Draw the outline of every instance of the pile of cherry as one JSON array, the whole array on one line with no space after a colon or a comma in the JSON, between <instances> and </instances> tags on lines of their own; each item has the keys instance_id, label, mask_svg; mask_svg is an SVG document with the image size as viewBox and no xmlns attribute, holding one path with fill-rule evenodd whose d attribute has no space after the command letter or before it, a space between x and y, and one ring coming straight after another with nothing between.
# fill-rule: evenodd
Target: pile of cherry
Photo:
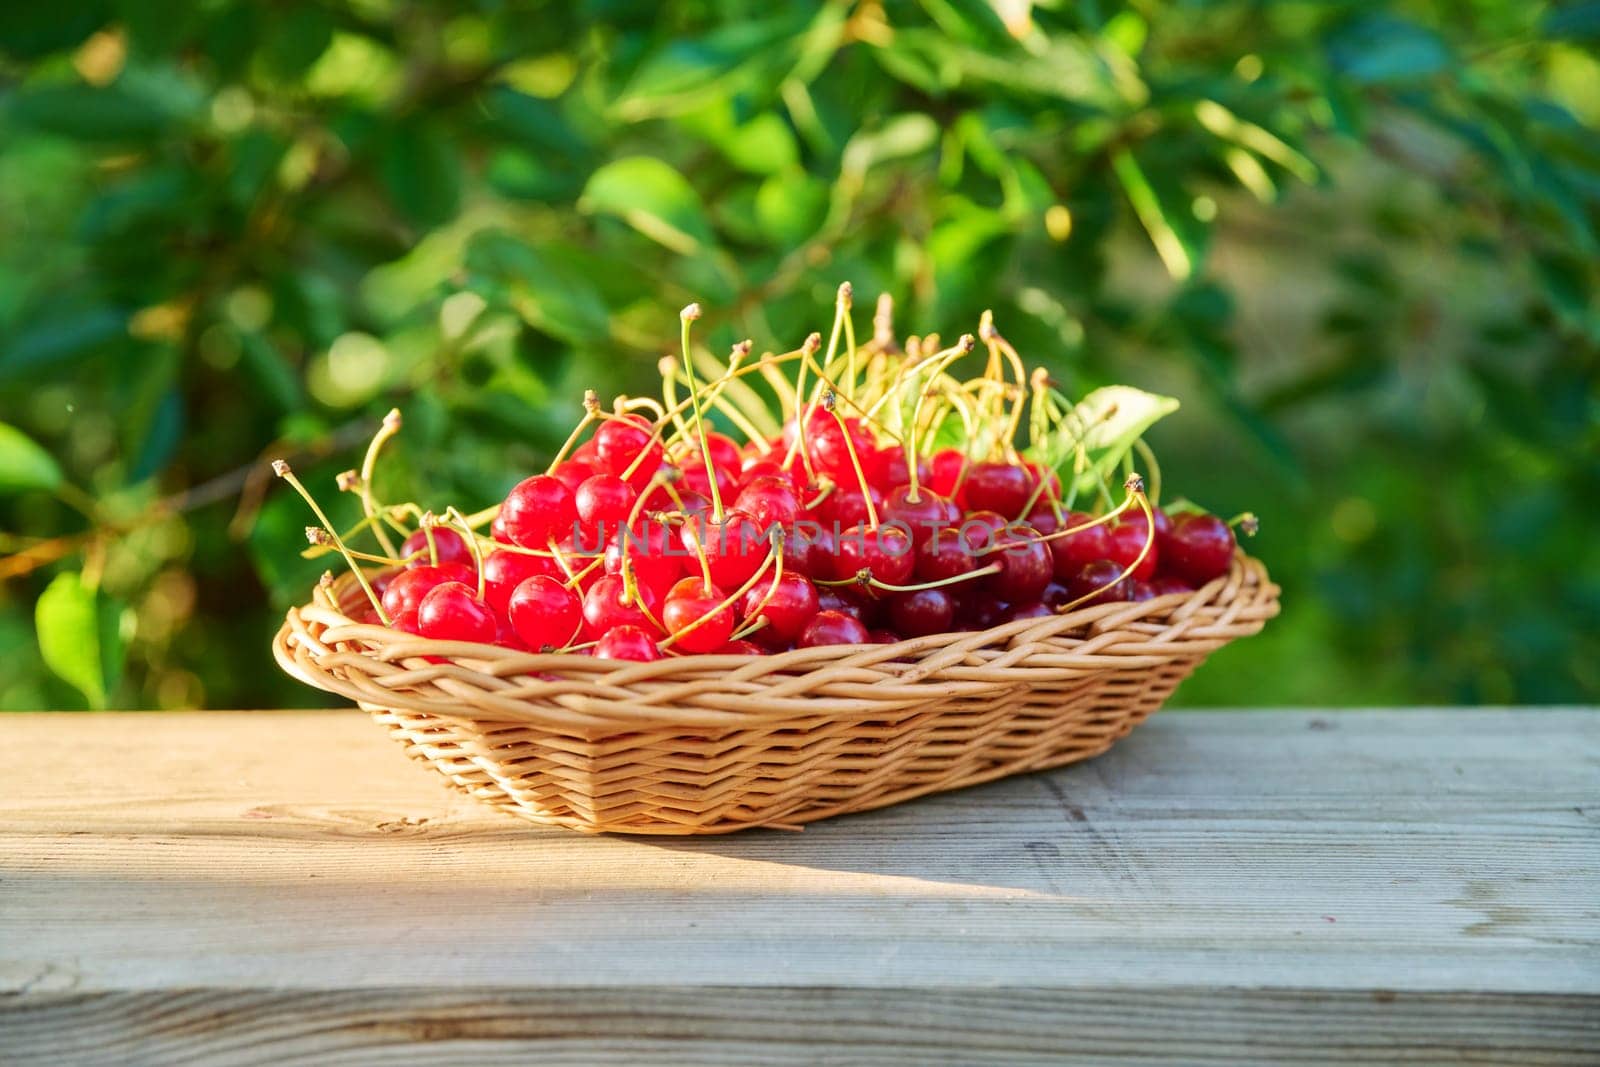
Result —
<instances>
[{"instance_id":1,"label":"pile of cherry","mask_svg":"<svg viewBox=\"0 0 1600 1067\"><path fill-rule=\"evenodd\" d=\"M977 630L1088 604L1187 593L1228 571L1236 547L1232 529L1213 514L1151 508L1136 490L1116 513L1098 518L1061 508L1059 481L1025 461L971 460L953 449L918 458L914 473L903 446L884 442L866 421L813 404L803 434L791 417L778 438L742 445L703 426L670 456L659 427L638 413L604 413L591 436L548 470L512 488L484 538L463 524L431 523L411 534L398 555L409 562L370 581L378 602L360 616L429 638L643 661L681 654L757 655L802 647L890 642L943 632Z\"/></svg>"}]
</instances>

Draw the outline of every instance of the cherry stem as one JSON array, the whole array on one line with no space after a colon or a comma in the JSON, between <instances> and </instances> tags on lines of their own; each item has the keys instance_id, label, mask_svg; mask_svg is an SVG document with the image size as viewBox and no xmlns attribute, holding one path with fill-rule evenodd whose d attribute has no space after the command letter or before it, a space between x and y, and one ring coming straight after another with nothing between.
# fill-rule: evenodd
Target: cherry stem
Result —
<instances>
[{"instance_id":1,"label":"cherry stem","mask_svg":"<svg viewBox=\"0 0 1600 1067\"><path fill-rule=\"evenodd\" d=\"M914 592L940 588L946 586L958 584L982 576L997 573L1003 569L1002 563L992 563L957 576L927 582L908 585L897 585L881 582L874 578L869 577L868 584L874 588L894 592Z\"/></svg>"},{"instance_id":2,"label":"cherry stem","mask_svg":"<svg viewBox=\"0 0 1600 1067\"><path fill-rule=\"evenodd\" d=\"M372 487L377 459L384 444L401 429L402 417L398 408L391 410L385 415L379 428L369 444L360 471L359 491L363 512L370 521L378 510ZM382 526L374 522L372 527L374 534L386 553L391 556L395 555L396 550Z\"/></svg>"},{"instance_id":3,"label":"cherry stem","mask_svg":"<svg viewBox=\"0 0 1600 1067\"><path fill-rule=\"evenodd\" d=\"M919 388L910 423L909 440L906 447L908 470L910 481L910 501L920 500L917 466L916 436L920 422L923 403L929 392L930 388ZM932 370L930 378L935 379L946 370L951 363L971 352L975 344L971 334L961 336L957 344ZM921 378L913 377L908 380L914 385Z\"/></svg>"},{"instance_id":4,"label":"cherry stem","mask_svg":"<svg viewBox=\"0 0 1600 1067\"><path fill-rule=\"evenodd\" d=\"M311 547L302 551L301 556L306 559L315 559L329 551L337 551L332 538L328 531L319 526L306 527L306 537ZM387 568L406 564L423 557L423 552L414 553L399 559L346 547L347 551L355 559L380 565Z\"/></svg>"},{"instance_id":5,"label":"cherry stem","mask_svg":"<svg viewBox=\"0 0 1600 1067\"><path fill-rule=\"evenodd\" d=\"M459 526L461 532L473 557L477 575L477 599L482 600L485 595L486 580L482 550L478 537L466 521L464 516L453 505L446 508L446 516L453 525Z\"/></svg>"},{"instance_id":6,"label":"cherry stem","mask_svg":"<svg viewBox=\"0 0 1600 1067\"><path fill-rule=\"evenodd\" d=\"M551 474L563 462L574 447L584 430L596 419L599 408L598 398L593 390L585 390L583 401L584 414L546 468L545 474Z\"/></svg>"},{"instance_id":7,"label":"cherry stem","mask_svg":"<svg viewBox=\"0 0 1600 1067\"><path fill-rule=\"evenodd\" d=\"M1153 544L1155 535L1152 511L1143 491L1143 482L1138 474L1131 474L1125 484L1130 494L1119 511L1124 509L1136 499L1147 518L1147 536L1145 544L1136 558L1122 569L1117 577L1086 594L1056 608L1056 614L1065 614L1108 589L1127 579L1142 563Z\"/></svg>"},{"instance_id":8,"label":"cherry stem","mask_svg":"<svg viewBox=\"0 0 1600 1067\"><path fill-rule=\"evenodd\" d=\"M839 427L853 469L856 475L871 526L875 529L879 524L878 516L871 498L871 489L857 455L850 430L843 417L837 412L834 400L835 393L830 392L823 395L823 407L835 420Z\"/></svg>"},{"instance_id":9,"label":"cherry stem","mask_svg":"<svg viewBox=\"0 0 1600 1067\"><path fill-rule=\"evenodd\" d=\"M843 321L846 344L846 362L845 395L853 400L855 393L857 348L851 312L853 308L853 290L849 281L841 283L838 290L837 303Z\"/></svg>"},{"instance_id":10,"label":"cherry stem","mask_svg":"<svg viewBox=\"0 0 1600 1067\"><path fill-rule=\"evenodd\" d=\"M716 471L709 452L709 444L704 422L690 349L691 323L701 316L699 304L691 303L680 312L682 354L687 385L693 404L694 426L699 439L702 458L705 466L713 508L713 517L720 525L724 515L720 492L717 484Z\"/></svg>"},{"instance_id":11,"label":"cherry stem","mask_svg":"<svg viewBox=\"0 0 1600 1067\"><path fill-rule=\"evenodd\" d=\"M768 619L760 616L760 612L765 608L775 594L783 578L782 529L776 528L773 535L776 560L776 565L771 583L753 610L746 613L747 617L757 619L757 625L743 631L734 633L732 639L739 639L754 631L767 623Z\"/></svg>"},{"instance_id":12,"label":"cherry stem","mask_svg":"<svg viewBox=\"0 0 1600 1067\"><path fill-rule=\"evenodd\" d=\"M796 404L796 436L781 466L785 470L790 469L797 454L801 459L809 481L815 481L816 476L806 439L808 417L816 404L805 398L805 382L806 372L821 343L820 335L814 332L807 337L800 350L801 356L795 388Z\"/></svg>"},{"instance_id":13,"label":"cherry stem","mask_svg":"<svg viewBox=\"0 0 1600 1067\"><path fill-rule=\"evenodd\" d=\"M1253 512L1247 511L1235 516L1227 521L1227 525L1231 528L1237 528L1248 537L1254 537L1259 529L1259 519Z\"/></svg>"},{"instance_id":14,"label":"cherry stem","mask_svg":"<svg viewBox=\"0 0 1600 1067\"><path fill-rule=\"evenodd\" d=\"M348 548L334 530L333 526L314 498L299 481L286 461L278 460L271 464L275 474L290 484L306 502L345 560L373 607L381 622L387 627L391 621L385 611L379 598Z\"/></svg>"},{"instance_id":15,"label":"cherry stem","mask_svg":"<svg viewBox=\"0 0 1600 1067\"><path fill-rule=\"evenodd\" d=\"M439 562L437 547L433 530L435 515L431 511L422 513L419 521L427 546L427 551L431 565L437 566Z\"/></svg>"}]
</instances>

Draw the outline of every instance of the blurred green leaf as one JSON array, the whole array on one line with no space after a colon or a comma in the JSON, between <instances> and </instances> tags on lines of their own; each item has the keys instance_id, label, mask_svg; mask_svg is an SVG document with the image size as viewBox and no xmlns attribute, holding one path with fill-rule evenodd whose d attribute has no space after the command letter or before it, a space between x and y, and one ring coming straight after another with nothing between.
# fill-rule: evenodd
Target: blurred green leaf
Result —
<instances>
[{"instance_id":1,"label":"blurred green leaf","mask_svg":"<svg viewBox=\"0 0 1600 1067\"><path fill-rule=\"evenodd\" d=\"M16 427L0 421L0 493L24 490L54 490L63 482L61 468L49 453Z\"/></svg>"},{"instance_id":2,"label":"blurred green leaf","mask_svg":"<svg viewBox=\"0 0 1600 1067\"><path fill-rule=\"evenodd\" d=\"M1450 52L1437 34L1412 22L1391 15L1373 14L1357 20L1335 35L1327 45L1330 60L1338 70L1359 82L1370 83L1400 82L1429 76L1444 70L1450 61Z\"/></svg>"},{"instance_id":3,"label":"blurred green leaf","mask_svg":"<svg viewBox=\"0 0 1600 1067\"><path fill-rule=\"evenodd\" d=\"M700 196L683 176L668 163L654 157L634 156L613 161L600 168L589 178L579 205L586 211L618 216L648 237L683 255L694 255L712 242L711 231Z\"/></svg>"},{"instance_id":4,"label":"blurred green leaf","mask_svg":"<svg viewBox=\"0 0 1600 1067\"><path fill-rule=\"evenodd\" d=\"M1541 30L1547 37L1587 41L1600 40L1600 2L1589 1L1559 5L1553 5L1545 11L1541 20Z\"/></svg>"},{"instance_id":5,"label":"blurred green leaf","mask_svg":"<svg viewBox=\"0 0 1600 1067\"><path fill-rule=\"evenodd\" d=\"M115 85L102 88L79 84L33 86L18 92L11 103L11 113L18 121L41 130L86 141L140 141L152 139L165 132L177 116L160 108L155 101Z\"/></svg>"},{"instance_id":6,"label":"blurred green leaf","mask_svg":"<svg viewBox=\"0 0 1600 1067\"><path fill-rule=\"evenodd\" d=\"M18 59L37 59L59 50L76 46L101 26L111 14L111 3L95 0L85 0L69 5L55 5L40 3L12 3L0 5L0 52Z\"/></svg>"},{"instance_id":7,"label":"blurred green leaf","mask_svg":"<svg viewBox=\"0 0 1600 1067\"><path fill-rule=\"evenodd\" d=\"M125 314L106 306L82 308L66 307L49 310L37 320L30 322L0 351L0 380L12 380L59 363L66 363L91 354L109 342L126 336L127 318Z\"/></svg>"},{"instance_id":8,"label":"blurred green leaf","mask_svg":"<svg viewBox=\"0 0 1600 1067\"><path fill-rule=\"evenodd\" d=\"M35 626L41 654L47 666L58 676L80 691L91 708L104 709L110 692L115 689L122 671L123 649L119 625L121 608L109 598L85 585L78 573L66 572L56 576L40 596L35 607Z\"/></svg>"},{"instance_id":9,"label":"blurred green leaf","mask_svg":"<svg viewBox=\"0 0 1600 1067\"><path fill-rule=\"evenodd\" d=\"M392 129L385 141L381 170L385 185L402 213L419 227L430 228L449 220L459 209L462 185L460 156L451 138L435 125L411 122Z\"/></svg>"},{"instance_id":10,"label":"blurred green leaf","mask_svg":"<svg viewBox=\"0 0 1600 1067\"><path fill-rule=\"evenodd\" d=\"M572 344L592 343L607 338L610 314L602 296L577 263L559 246L547 245L537 249L508 234L490 231L475 237L467 253L468 264L475 270L497 277L507 286L512 307L533 327Z\"/></svg>"}]
</instances>

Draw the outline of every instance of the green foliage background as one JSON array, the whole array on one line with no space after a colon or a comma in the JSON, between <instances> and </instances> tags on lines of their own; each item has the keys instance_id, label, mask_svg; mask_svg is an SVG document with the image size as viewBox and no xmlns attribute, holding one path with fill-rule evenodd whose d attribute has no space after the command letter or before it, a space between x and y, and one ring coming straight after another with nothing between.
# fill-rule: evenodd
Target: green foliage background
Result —
<instances>
[{"instance_id":1,"label":"green foliage background","mask_svg":"<svg viewBox=\"0 0 1600 1067\"><path fill-rule=\"evenodd\" d=\"M835 285L895 294L902 330L970 331L985 306L1031 360L1046 363L1071 391L1122 380L1185 400L1153 436L1168 486L1225 514L1253 508L1263 521L1254 547L1284 584L1286 614L1261 637L1220 654L1182 693L1188 703L1550 702L1600 699L1596 258L1600 200L1600 8L1488 0L1164 3L937 0L810 4L330 0L65 0L0 9L0 707L265 706L323 701L275 672L266 645L278 617L322 568L301 559L302 503L269 487L260 459L283 454L328 495L384 409L399 404L408 419L383 495L482 507L544 458L576 415L581 392L652 389L654 360L673 346L679 306L700 300L714 347L745 337L778 350L825 326Z\"/></svg>"}]
</instances>

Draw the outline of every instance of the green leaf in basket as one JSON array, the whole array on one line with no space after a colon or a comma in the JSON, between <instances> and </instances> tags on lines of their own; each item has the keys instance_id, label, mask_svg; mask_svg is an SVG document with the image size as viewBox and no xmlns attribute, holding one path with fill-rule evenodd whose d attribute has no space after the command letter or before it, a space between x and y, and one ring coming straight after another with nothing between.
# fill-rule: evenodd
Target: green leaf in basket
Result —
<instances>
[{"instance_id":1,"label":"green leaf in basket","mask_svg":"<svg viewBox=\"0 0 1600 1067\"><path fill-rule=\"evenodd\" d=\"M114 601L84 584L79 574L69 572L58 575L39 597L35 610L35 625L42 659L52 671L79 690L92 708L100 709L106 706L108 694L114 690L121 673L123 648L119 626L121 608Z\"/></svg>"},{"instance_id":2,"label":"green leaf in basket","mask_svg":"<svg viewBox=\"0 0 1600 1067\"><path fill-rule=\"evenodd\" d=\"M6 423L0 423L0 493L24 490L54 490L62 483L62 473L55 459L44 449L21 431Z\"/></svg>"},{"instance_id":3,"label":"green leaf in basket","mask_svg":"<svg viewBox=\"0 0 1600 1067\"><path fill-rule=\"evenodd\" d=\"M1113 471L1134 445L1157 421L1178 409L1179 400L1122 385L1114 385L1096 389L1083 398L1047 437L1030 450L1031 458L1061 472L1064 482L1076 475L1078 491L1090 491L1104 480L1111 480ZM1081 447L1087 464L1074 464Z\"/></svg>"}]
</instances>

